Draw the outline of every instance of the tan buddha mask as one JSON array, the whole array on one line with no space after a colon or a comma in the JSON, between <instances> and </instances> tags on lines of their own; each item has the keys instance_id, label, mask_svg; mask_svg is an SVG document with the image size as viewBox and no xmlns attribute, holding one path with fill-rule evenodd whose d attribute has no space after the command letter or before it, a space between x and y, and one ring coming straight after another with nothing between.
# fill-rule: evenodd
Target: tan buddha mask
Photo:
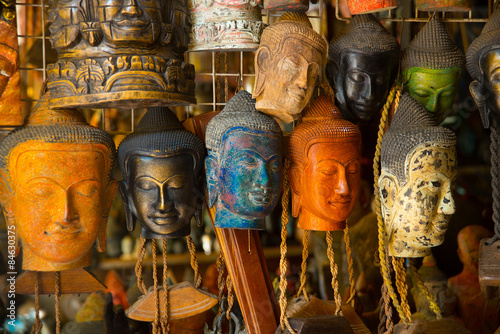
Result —
<instances>
[{"instance_id":1,"label":"tan buddha mask","mask_svg":"<svg viewBox=\"0 0 500 334\"><path fill-rule=\"evenodd\" d=\"M291 167L289 173L292 190L292 213L294 217L299 216L298 227L305 229L326 231L339 230L345 228L345 221L354 208L359 192L361 169L360 171L361 134L357 126L343 119L336 106L324 96L319 96L304 113L302 121L293 131L290 137L290 150Z\"/></svg>"},{"instance_id":2,"label":"tan buddha mask","mask_svg":"<svg viewBox=\"0 0 500 334\"><path fill-rule=\"evenodd\" d=\"M17 247L21 241L23 249L23 269L33 271L60 271L91 265L92 245L95 245L100 252L106 249L106 221L116 190L116 182L109 177L115 156L115 147L112 139L105 131L88 125L77 111L38 110L33 112L26 126L12 133L5 138L0 146L0 197L9 226L15 227Z\"/></svg>"},{"instance_id":3,"label":"tan buddha mask","mask_svg":"<svg viewBox=\"0 0 500 334\"><path fill-rule=\"evenodd\" d=\"M256 99L256 108L260 111L288 123L299 118L301 112L310 100L322 69L327 49L326 43L320 35L313 30L308 18L305 14L287 12L281 16L279 20L265 29L262 35L260 45L255 56L256 78L252 97Z\"/></svg>"},{"instance_id":4,"label":"tan buddha mask","mask_svg":"<svg viewBox=\"0 0 500 334\"><path fill-rule=\"evenodd\" d=\"M452 195L456 173L455 135L450 130L437 126L425 109L407 93L401 99L390 128L384 136L381 153L381 174L379 183L386 238L390 255L400 257L423 257L430 254L430 248L442 244L449 220L455 209L455 204Z\"/></svg>"}]
</instances>

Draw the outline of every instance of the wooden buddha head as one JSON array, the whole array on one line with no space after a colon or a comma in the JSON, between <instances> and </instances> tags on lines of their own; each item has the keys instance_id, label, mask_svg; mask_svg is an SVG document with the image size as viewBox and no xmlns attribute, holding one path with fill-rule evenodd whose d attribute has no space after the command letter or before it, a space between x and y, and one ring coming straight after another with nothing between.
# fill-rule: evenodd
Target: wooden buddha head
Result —
<instances>
[{"instance_id":1,"label":"wooden buddha head","mask_svg":"<svg viewBox=\"0 0 500 334\"><path fill-rule=\"evenodd\" d=\"M19 58L17 38L15 2L14 0L0 2L0 124L5 125L22 125L22 114L20 97L19 72Z\"/></svg>"},{"instance_id":2,"label":"wooden buddha head","mask_svg":"<svg viewBox=\"0 0 500 334\"><path fill-rule=\"evenodd\" d=\"M339 230L344 230L347 218L354 208L359 192L361 169L360 161L361 151L361 134L358 127L350 122L343 119L341 114L330 100L321 94L305 111L301 123L291 132L289 149L291 164L289 172L289 177L292 190L292 215L299 218L297 226L304 229L326 231Z\"/></svg>"},{"instance_id":3,"label":"wooden buddha head","mask_svg":"<svg viewBox=\"0 0 500 334\"><path fill-rule=\"evenodd\" d=\"M411 96L424 106L432 116L438 125L450 114L457 90L465 60L463 53L457 48L449 36L443 23L435 18L431 18L403 52L401 64L405 91L409 92Z\"/></svg>"},{"instance_id":4,"label":"wooden buddha head","mask_svg":"<svg viewBox=\"0 0 500 334\"><path fill-rule=\"evenodd\" d=\"M438 126L427 111L406 92L402 97L390 128L383 137L381 153L381 172L379 184L386 238L390 255L398 257L423 257L430 254L430 248L439 245L443 242L450 217L455 211L455 205L452 195L456 174L456 155L455 151L456 137L452 131Z\"/></svg>"},{"instance_id":5,"label":"wooden buddha head","mask_svg":"<svg viewBox=\"0 0 500 334\"><path fill-rule=\"evenodd\" d=\"M191 25L186 1L134 0L50 0L48 14L50 37L53 48L57 50L59 58L57 62L47 67L48 79L47 88L51 93L51 104L53 108L70 107L99 107L127 108L142 107L146 102L149 106L160 105L182 105L196 102L194 95L194 66L184 61L184 52L187 50Z\"/></svg>"},{"instance_id":6,"label":"wooden buddha head","mask_svg":"<svg viewBox=\"0 0 500 334\"><path fill-rule=\"evenodd\" d=\"M25 126L9 134L0 144L0 196L6 217L8 226L15 226L17 250L21 242L23 250L23 269L33 271L61 271L90 265L92 261L92 247L94 243L101 253L106 247L106 224L108 213L116 192L116 182L111 177L111 171L116 155L114 141L105 131L88 125L77 110L65 110L57 111L44 108L43 103L36 106Z\"/></svg>"},{"instance_id":7,"label":"wooden buddha head","mask_svg":"<svg viewBox=\"0 0 500 334\"><path fill-rule=\"evenodd\" d=\"M223 110L208 123L206 130L206 144L208 152L205 164L210 207L216 205L215 227L222 227L250 229L264 229L264 218L271 213L278 201L281 190L282 170L282 132L276 121L267 115L261 113L255 109L255 101L248 92L241 90L227 104Z\"/></svg>"},{"instance_id":8,"label":"wooden buddha head","mask_svg":"<svg viewBox=\"0 0 500 334\"><path fill-rule=\"evenodd\" d=\"M326 42L312 27L306 14L287 12L281 16L279 20L268 27L263 32L259 48L256 53L255 58L256 78L254 87L253 96L256 100L256 107L259 111L279 119L285 123L289 123L299 118L300 114L309 101L311 97L321 72L326 52Z\"/></svg>"},{"instance_id":9,"label":"wooden buddha head","mask_svg":"<svg viewBox=\"0 0 500 334\"><path fill-rule=\"evenodd\" d=\"M377 119L389 93L390 89L398 71L399 57L399 45L397 41L372 14L355 15L348 26L336 37L329 43L328 60L326 68L326 75L330 86L334 89L336 104L339 108L344 118L356 124L368 124Z\"/></svg>"},{"instance_id":10,"label":"wooden buddha head","mask_svg":"<svg viewBox=\"0 0 500 334\"><path fill-rule=\"evenodd\" d=\"M192 24L191 39L189 46L189 51L253 51L258 48L261 35L265 25L262 21L261 8L263 0L220 0L216 1L194 0L188 0Z\"/></svg>"},{"instance_id":11,"label":"wooden buddha head","mask_svg":"<svg viewBox=\"0 0 500 334\"><path fill-rule=\"evenodd\" d=\"M500 85L497 78L500 74L499 66L500 64L500 10L496 10L492 15L484 27L482 33L471 44L467 51L467 68L473 80L470 84L470 91L480 111L484 127L488 129L490 122L489 118L491 113L496 118L500 111Z\"/></svg>"},{"instance_id":12,"label":"wooden buddha head","mask_svg":"<svg viewBox=\"0 0 500 334\"><path fill-rule=\"evenodd\" d=\"M193 216L200 222L203 202L203 193L201 175L205 154L205 148L201 140L195 135L185 130L175 115L167 107L155 107L148 110L139 123L135 131L124 139L118 149L118 162L124 179L118 184L125 210L128 230L133 231L137 219L142 224L142 238L151 239L175 238L190 235L190 223Z\"/></svg>"}]
</instances>

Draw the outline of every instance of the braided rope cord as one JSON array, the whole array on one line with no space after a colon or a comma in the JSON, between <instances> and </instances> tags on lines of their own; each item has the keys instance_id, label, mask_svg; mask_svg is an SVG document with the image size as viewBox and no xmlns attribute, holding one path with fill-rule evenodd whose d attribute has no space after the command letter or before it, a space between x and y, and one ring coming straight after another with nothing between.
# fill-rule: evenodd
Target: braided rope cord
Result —
<instances>
[{"instance_id":1,"label":"braided rope cord","mask_svg":"<svg viewBox=\"0 0 500 334\"><path fill-rule=\"evenodd\" d=\"M189 234L186 239L187 239L187 243L190 254L190 264L194 272L194 281L196 289L200 288L202 282L202 278L200 273L199 272L199 263L196 254L196 248L193 240L191 236Z\"/></svg>"},{"instance_id":2,"label":"braided rope cord","mask_svg":"<svg viewBox=\"0 0 500 334\"><path fill-rule=\"evenodd\" d=\"M40 319L40 314L39 316L40 311L39 292L40 278L40 274L37 270L35 273L35 322L33 326L32 327L31 333L34 334L41 334L41 332L43 325Z\"/></svg>"},{"instance_id":3,"label":"braided rope cord","mask_svg":"<svg viewBox=\"0 0 500 334\"><path fill-rule=\"evenodd\" d=\"M156 251L157 251L156 247L156 243L154 239L152 241L152 246L153 268L153 279L154 289L155 311L155 319L153 323L152 324L153 328L152 333L154 334L158 334L161 332L160 319L159 295L158 286L157 267L156 263L157 259Z\"/></svg>"},{"instance_id":4,"label":"braided rope cord","mask_svg":"<svg viewBox=\"0 0 500 334\"><path fill-rule=\"evenodd\" d=\"M355 308L355 302L354 298L356 294L355 287L354 271L353 266L352 250L350 244L350 240L348 223L346 220L346 226L344 230L344 241L346 246L346 250L348 265L349 281L350 289L349 287L349 292L350 296L346 302L346 304L351 304L352 307Z\"/></svg>"},{"instance_id":5,"label":"braided rope cord","mask_svg":"<svg viewBox=\"0 0 500 334\"><path fill-rule=\"evenodd\" d=\"M392 264L394 269L396 281L396 286L401 299L401 305L403 309L404 314L407 319L411 319L411 313L410 308L407 297L408 297L408 287L406 279L406 271L404 265L405 258L392 257Z\"/></svg>"},{"instance_id":6,"label":"braided rope cord","mask_svg":"<svg viewBox=\"0 0 500 334\"><path fill-rule=\"evenodd\" d=\"M390 268L386 258L386 238L384 228L384 224L381 212L381 203L379 191L378 182L380 175L380 157L382 140L389 110L394 101L396 110L399 103L400 93L399 87L393 85L382 111L381 119L380 119L376 150L373 163L374 181L374 195L376 206L376 211L378 231L378 250L382 277L388 293L398 313L406 324L409 320L405 316L402 308L400 304L396 293L392 285L392 281L389 272ZM385 307L390 307L386 302Z\"/></svg>"},{"instance_id":7,"label":"braided rope cord","mask_svg":"<svg viewBox=\"0 0 500 334\"><path fill-rule=\"evenodd\" d=\"M307 301L309 302L309 297L306 290L305 285L306 287L307 269L307 261L309 254L308 250L309 238L309 232L308 230L304 230L303 241L302 260L301 267L300 286L297 293L296 297L298 297L303 293L306 300Z\"/></svg>"},{"instance_id":8,"label":"braided rope cord","mask_svg":"<svg viewBox=\"0 0 500 334\"><path fill-rule=\"evenodd\" d=\"M228 308L226 312L226 318L229 320L231 320L231 316L230 315L234 302L234 291L232 281L230 277L231 276L228 276L226 281L228 293L227 302L228 300Z\"/></svg>"},{"instance_id":9,"label":"braided rope cord","mask_svg":"<svg viewBox=\"0 0 500 334\"><path fill-rule=\"evenodd\" d=\"M493 213L492 217L494 224L494 229L495 235L488 241L488 245L492 244L496 241L500 239L500 188L499 175L500 171L499 151L500 145L499 141L498 116L493 114L491 121L490 132L490 141L491 139L490 148L491 157L490 160L491 164L490 171L491 176L492 196L493 201L492 206Z\"/></svg>"},{"instance_id":10,"label":"braided rope cord","mask_svg":"<svg viewBox=\"0 0 500 334\"><path fill-rule=\"evenodd\" d=\"M145 246L146 242L146 239L144 239L141 234L140 239L140 246L138 252L138 259L136 263L135 270L136 275L137 279L137 283L138 287L142 294L146 294L147 293L147 289L142 276L143 269L142 264L145 256L146 250Z\"/></svg>"},{"instance_id":11,"label":"braided rope cord","mask_svg":"<svg viewBox=\"0 0 500 334\"><path fill-rule=\"evenodd\" d=\"M216 103L220 103L221 101L221 84L220 75L218 75L216 74ZM220 52L215 52L215 69L216 73L221 73L220 72L221 67L220 64ZM216 110L220 110L221 108L221 106L216 104Z\"/></svg>"},{"instance_id":12,"label":"braided rope cord","mask_svg":"<svg viewBox=\"0 0 500 334\"><path fill-rule=\"evenodd\" d=\"M329 261L330 269L332 276L331 284L334 292L334 297L336 308L335 315L343 315L341 308L342 303L342 299L339 291L338 274L338 267L335 261L333 247L333 235L332 231L326 231L327 250L327 254Z\"/></svg>"},{"instance_id":13,"label":"braided rope cord","mask_svg":"<svg viewBox=\"0 0 500 334\"><path fill-rule=\"evenodd\" d=\"M281 233L280 256L280 277L279 284L280 294L279 298L280 312L280 319L281 331L286 327L290 334L296 334L289 322L286 314L287 304L287 298L286 294L287 288L287 280L286 276L287 266L286 260L287 248L286 239L287 241L288 232L287 228L289 220L288 209L290 185L288 175L288 171L290 167L290 163L289 159L285 159L284 168L283 184L282 207L282 214L281 218L282 226Z\"/></svg>"},{"instance_id":14,"label":"braided rope cord","mask_svg":"<svg viewBox=\"0 0 500 334\"><path fill-rule=\"evenodd\" d=\"M55 275L55 306L56 330L56 334L60 334L61 332L61 325L60 304L60 272L56 270Z\"/></svg>"},{"instance_id":15,"label":"braided rope cord","mask_svg":"<svg viewBox=\"0 0 500 334\"><path fill-rule=\"evenodd\" d=\"M225 268L225 264L223 254L221 251L218 258L217 257L216 265L218 272L218 281L217 279L218 285L218 291L219 289L218 295L218 299L219 305L222 305L222 301L224 293L225 283L224 274Z\"/></svg>"},{"instance_id":16,"label":"braided rope cord","mask_svg":"<svg viewBox=\"0 0 500 334\"><path fill-rule=\"evenodd\" d=\"M435 295L431 294L427 287L424 283L419 273L418 272L418 268L416 267L414 259L410 259L409 262L410 262L410 266L417 283L417 285L421 292L423 292L427 299L429 303L429 306L431 309L436 315L437 320L442 318L442 314L440 309L437 303Z\"/></svg>"},{"instance_id":17,"label":"braided rope cord","mask_svg":"<svg viewBox=\"0 0 500 334\"><path fill-rule=\"evenodd\" d=\"M164 333L169 333L170 325L168 321L169 317L169 310L170 304L169 306L168 278L168 274L167 243L167 239L162 239L163 255L163 286L164 292L163 290L164 308L164 319L161 324Z\"/></svg>"},{"instance_id":18,"label":"braided rope cord","mask_svg":"<svg viewBox=\"0 0 500 334\"><path fill-rule=\"evenodd\" d=\"M228 76L226 75L224 78L225 97L225 102L226 104L229 100L229 83ZM224 52L224 67L225 73L228 74L228 53L226 52Z\"/></svg>"}]
</instances>

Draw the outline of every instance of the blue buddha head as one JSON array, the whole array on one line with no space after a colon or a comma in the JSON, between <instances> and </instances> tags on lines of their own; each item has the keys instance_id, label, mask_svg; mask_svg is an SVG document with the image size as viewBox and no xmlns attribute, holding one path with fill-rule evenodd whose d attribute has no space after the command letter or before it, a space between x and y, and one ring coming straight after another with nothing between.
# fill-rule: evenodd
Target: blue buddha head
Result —
<instances>
[{"instance_id":1,"label":"blue buddha head","mask_svg":"<svg viewBox=\"0 0 500 334\"><path fill-rule=\"evenodd\" d=\"M227 104L220 114L214 117L209 123L206 130L206 142L208 153L205 163L210 207L216 205L215 227L227 228L264 229L264 218L272 212L278 201L281 190L282 170L282 132L276 121L255 109L255 101L247 91L239 91Z\"/></svg>"}]
</instances>

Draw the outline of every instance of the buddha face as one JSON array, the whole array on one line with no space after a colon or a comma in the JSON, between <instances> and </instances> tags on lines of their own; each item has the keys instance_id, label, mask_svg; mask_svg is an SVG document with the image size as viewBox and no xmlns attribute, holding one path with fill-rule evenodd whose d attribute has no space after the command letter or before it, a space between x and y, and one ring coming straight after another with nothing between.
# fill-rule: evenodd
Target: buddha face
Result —
<instances>
[{"instance_id":1,"label":"buddha face","mask_svg":"<svg viewBox=\"0 0 500 334\"><path fill-rule=\"evenodd\" d=\"M227 213L245 219L263 218L271 213L277 203L281 189L281 162L282 158L281 139L277 134L247 129L243 130L237 129L229 132L223 143L220 165L216 165L213 158L209 156L206 163L207 174L210 181L215 173L216 181L216 194L210 194L211 198L217 195L217 215L223 215ZM249 226L240 225L231 227L249 228Z\"/></svg>"},{"instance_id":2,"label":"buddha face","mask_svg":"<svg viewBox=\"0 0 500 334\"><path fill-rule=\"evenodd\" d=\"M458 83L461 75L461 69L457 67L449 69L441 69L441 70L422 68L411 68L408 72L405 82L405 88L409 91L410 95L414 98L427 109L435 120L438 125L447 117L453 104L458 87Z\"/></svg>"},{"instance_id":3,"label":"buddha face","mask_svg":"<svg viewBox=\"0 0 500 334\"><path fill-rule=\"evenodd\" d=\"M483 72L484 78L488 85L492 95L488 95L491 105L497 114L500 110L500 49L496 48L489 51L482 57L481 62L481 68Z\"/></svg>"},{"instance_id":4,"label":"buddha face","mask_svg":"<svg viewBox=\"0 0 500 334\"><path fill-rule=\"evenodd\" d=\"M129 158L128 163L128 187L124 188L121 183L120 188L123 198L128 198L129 208L141 223L143 230L143 238L165 238L186 236L190 231L190 222L197 209L201 194L197 187L197 181L194 174L194 157L188 153L166 157L157 157L136 155Z\"/></svg>"},{"instance_id":5,"label":"buddha face","mask_svg":"<svg viewBox=\"0 0 500 334\"><path fill-rule=\"evenodd\" d=\"M384 104L392 84L394 65L397 61L387 61L394 57L389 53L367 54L350 50L343 54L340 69L326 71L329 77L329 81L333 83L338 103L345 119L357 124L362 123L369 123L377 118Z\"/></svg>"},{"instance_id":6,"label":"buddha face","mask_svg":"<svg viewBox=\"0 0 500 334\"><path fill-rule=\"evenodd\" d=\"M142 45L150 45L156 42L159 36L161 28L162 17L160 1L156 0L98 0L98 16L105 38L110 42L119 44L122 43L139 43Z\"/></svg>"},{"instance_id":7,"label":"buddha face","mask_svg":"<svg viewBox=\"0 0 500 334\"><path fill-rule=\"evenodd\" d=\"M319 50L306 41L297 38L289 37L283 43L282 52L272 56L268 48L264 47L259 48L256 54L256 62L257 72L256 84L258 92L254 93L256 100L256 108L264 113L277 118L288 124L298 118L301 112L309 101L316 85L322 67L323 55Z\"/></svg>"},{"instance_id":8,"label":"buddha face","mask_svg":"<svg viewBox=\"0 0 500 334\"><path fill-rule=\"evenodd\" d=\"M11 172L13 195L5 201L7 210L15 217L16 229L23 245L23 269L45 271L66 270L91 264L91 247L96 241L105 249L106 224L107 216L116 191L116 183L108 178L109 166L104 155L106 149L103 145L100 150L95 149L100 144L76 144L39 143L35 144L20 144L14 150L20 152L8 161Z\"/></svg>"},{"instance_id":9,"label":"buddha face","mask_svg":"<svg viewBox=\"0 0 500 334\"><path fill-rule=\"evenodd\" d=\"M388 237L389 251L390 256L405 257L423 257L430 254L430 247L438 246L443 242L449 219L455 211L455 205L452 195L452 191L456 174L456 163L455 150L453 146L435 143L420 144L406 159L407 173L407 183L399 188L397 181L383 169L379 184L382 202L382 209L384 216L386 233Z\"/></svg>"},{"instance_id":10,"label":"buddha face","mask_svg":"<svg viewBox=\"0 0 500 334\"><path fill-rule=\"evenodd\" d=\"M322 139L310 145L307 154L307 160L302 175L296 175L298 168L290 174L291 183L293 188L300 187L299 195L302 206L299 218L299 227L316 230L339 230L345 228L345 221L354 208L358 196L360 183L360 156L359 141L349 138L345 140L328 140Z\"/></svg>"}]
</instances>

